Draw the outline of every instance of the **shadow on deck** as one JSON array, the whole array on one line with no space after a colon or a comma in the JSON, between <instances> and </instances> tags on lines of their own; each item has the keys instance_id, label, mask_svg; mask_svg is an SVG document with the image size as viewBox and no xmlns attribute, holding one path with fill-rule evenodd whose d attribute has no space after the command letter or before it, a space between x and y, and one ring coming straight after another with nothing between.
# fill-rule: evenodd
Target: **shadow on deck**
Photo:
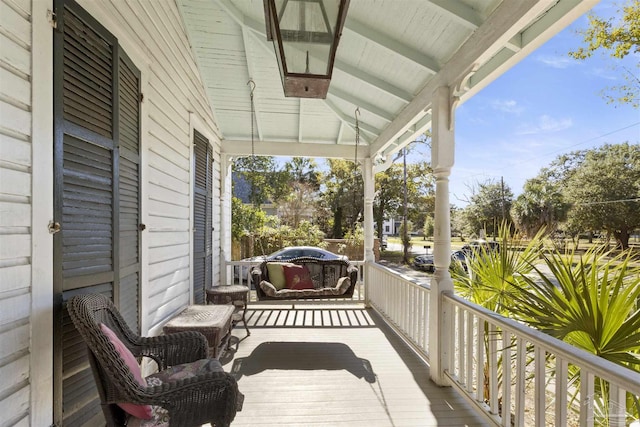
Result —
<instances>
[{"instance_id":1,"label":"shadow on deck","mask_svg":"<svg viewBox=\"0 0 640 427\"><path fill-rule=\"evenodd\" d=\"M254 305L250 307L246 317L252 334L246 338L243 324L238 325L233 333L239 339L238 346L227 353L222 361L226 369L234 374L245 397L244 410L237 415L234 426L474 426L486 425L466 402L450 388L440 388L429 380L429 368L386 324L374 311L360 306L299 306L295 309Z\"/></svg>"}]
</instances>

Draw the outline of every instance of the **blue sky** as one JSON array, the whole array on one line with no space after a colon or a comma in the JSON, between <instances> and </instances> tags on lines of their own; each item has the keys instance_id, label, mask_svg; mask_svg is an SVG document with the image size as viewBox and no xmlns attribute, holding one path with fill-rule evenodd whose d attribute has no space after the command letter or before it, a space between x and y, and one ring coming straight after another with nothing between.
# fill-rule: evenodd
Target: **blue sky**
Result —
<instances>
[{"instance_id":1,"label":"blue sky","mask_svg":"<svg viewBox=\"0 0 640 427\"><path fill-rule=\"evenodd\" d=\"M462 105L456 111L456 162L450 178L451 203L460 207L465 206L475 184L490 181L499 182L502 176L516 197L521 192L525 181L533 177L560 154L621 142L640 143L640 110L627 106L607 104L600 94L604 88L623 83L622 70L613 66L624 65L636 74L640 55L629 55L621 62L598 52L591 58L581 62L568 57L568 52L582 46L582 36L575 31L587 27L587 17L583 16ZM604 0L592 10L599 16L612 16L615 12L614 1Z\"/></svg>"}]
</instances>

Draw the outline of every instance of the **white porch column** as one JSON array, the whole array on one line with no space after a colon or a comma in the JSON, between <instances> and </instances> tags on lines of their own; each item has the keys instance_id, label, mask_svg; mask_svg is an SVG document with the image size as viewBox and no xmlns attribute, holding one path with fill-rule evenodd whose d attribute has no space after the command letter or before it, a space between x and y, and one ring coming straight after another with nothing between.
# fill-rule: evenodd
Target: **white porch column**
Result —
<instances>
[{"instance_id":1,"label":"white porch column","mask_svg":"<svg viewBox=\"0 0 640 427\"><path fill-rule=\"evenodd\" d=\"M368 262L375 262L374 247L374 228L373 205L375 194L375 182L373 170L373 163L371 157L364 158L363 170L364 190L364 260Z\"/></svg>"},{"instance_id":2,"label":"white porch column","mask_svg":"<svg viewBox=\"0 0 640 427\"><path fill-rule=\"evenodd\" d=\"M452 116L450 91L448 87L440 87L435 90L432 105L432 165L436 179L435 221L434 234L434 263L436 271L431 281L429 316L429 331L430 376L432 380L439 385L448 385L443 374L448 368L451 355L453 329L452 324L453 317L449 309L443 305L442 294L453 292L453 283L448 269L450 264L451 242L449 194L449 175L454 162L454 135L452 123Z\"/></svg>"},{"instance_id":3,"label":"white porch column","mask_svg":"<svg viewBox=\"0 0 640 427\"><path fill-rule=\"evenodd\" d=\"M228 284L227 279L227 262L231 262L231 245L232 241L231 228L232 198L232 156L222 153L221 156L221 165L220 169L221 173L220 208L220 255L221 260L220 273L220 285Z\"/></svg>"}]
</instances>

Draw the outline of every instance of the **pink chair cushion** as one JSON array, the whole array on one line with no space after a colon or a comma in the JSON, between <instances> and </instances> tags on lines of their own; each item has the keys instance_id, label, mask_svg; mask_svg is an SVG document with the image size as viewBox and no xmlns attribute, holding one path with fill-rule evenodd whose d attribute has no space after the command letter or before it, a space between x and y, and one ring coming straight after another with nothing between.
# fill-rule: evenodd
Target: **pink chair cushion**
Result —
<instances>
[{"instance_id":1,"label":"pink chair cushion","mask_svg":"<svg viewBox=\"0 0 640 427\"><path fill-rule=\"evenodd\" d=\"M141 386L145 387L148 385L142 376L140 367L136 359L131 352L122 342L114 332L104 324L99 324L102 331L112 343L122 358L136 380ZM137 418L146 419L152 419L152 409L150 405L140 405L129 403L117 403L123 410Z\"/></svg>"}]
</instances>

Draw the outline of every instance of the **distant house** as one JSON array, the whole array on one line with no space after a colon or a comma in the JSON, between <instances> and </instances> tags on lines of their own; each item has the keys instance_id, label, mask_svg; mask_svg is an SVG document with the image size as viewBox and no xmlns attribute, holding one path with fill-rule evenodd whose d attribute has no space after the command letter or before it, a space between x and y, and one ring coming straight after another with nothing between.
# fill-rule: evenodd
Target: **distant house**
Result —
<instances>
[{"instance_id":1,"label":"distant house","mask_svg":"<svg viewBox=\"0 0 640 427\"><path fill-rule=\"evenodd\" d=\"M402 223L398 220L392 219L384 219L382 227L382 231L383 235L394 235L399 233L399 228L401 224Z\"/></svg>"}]
</instances>

